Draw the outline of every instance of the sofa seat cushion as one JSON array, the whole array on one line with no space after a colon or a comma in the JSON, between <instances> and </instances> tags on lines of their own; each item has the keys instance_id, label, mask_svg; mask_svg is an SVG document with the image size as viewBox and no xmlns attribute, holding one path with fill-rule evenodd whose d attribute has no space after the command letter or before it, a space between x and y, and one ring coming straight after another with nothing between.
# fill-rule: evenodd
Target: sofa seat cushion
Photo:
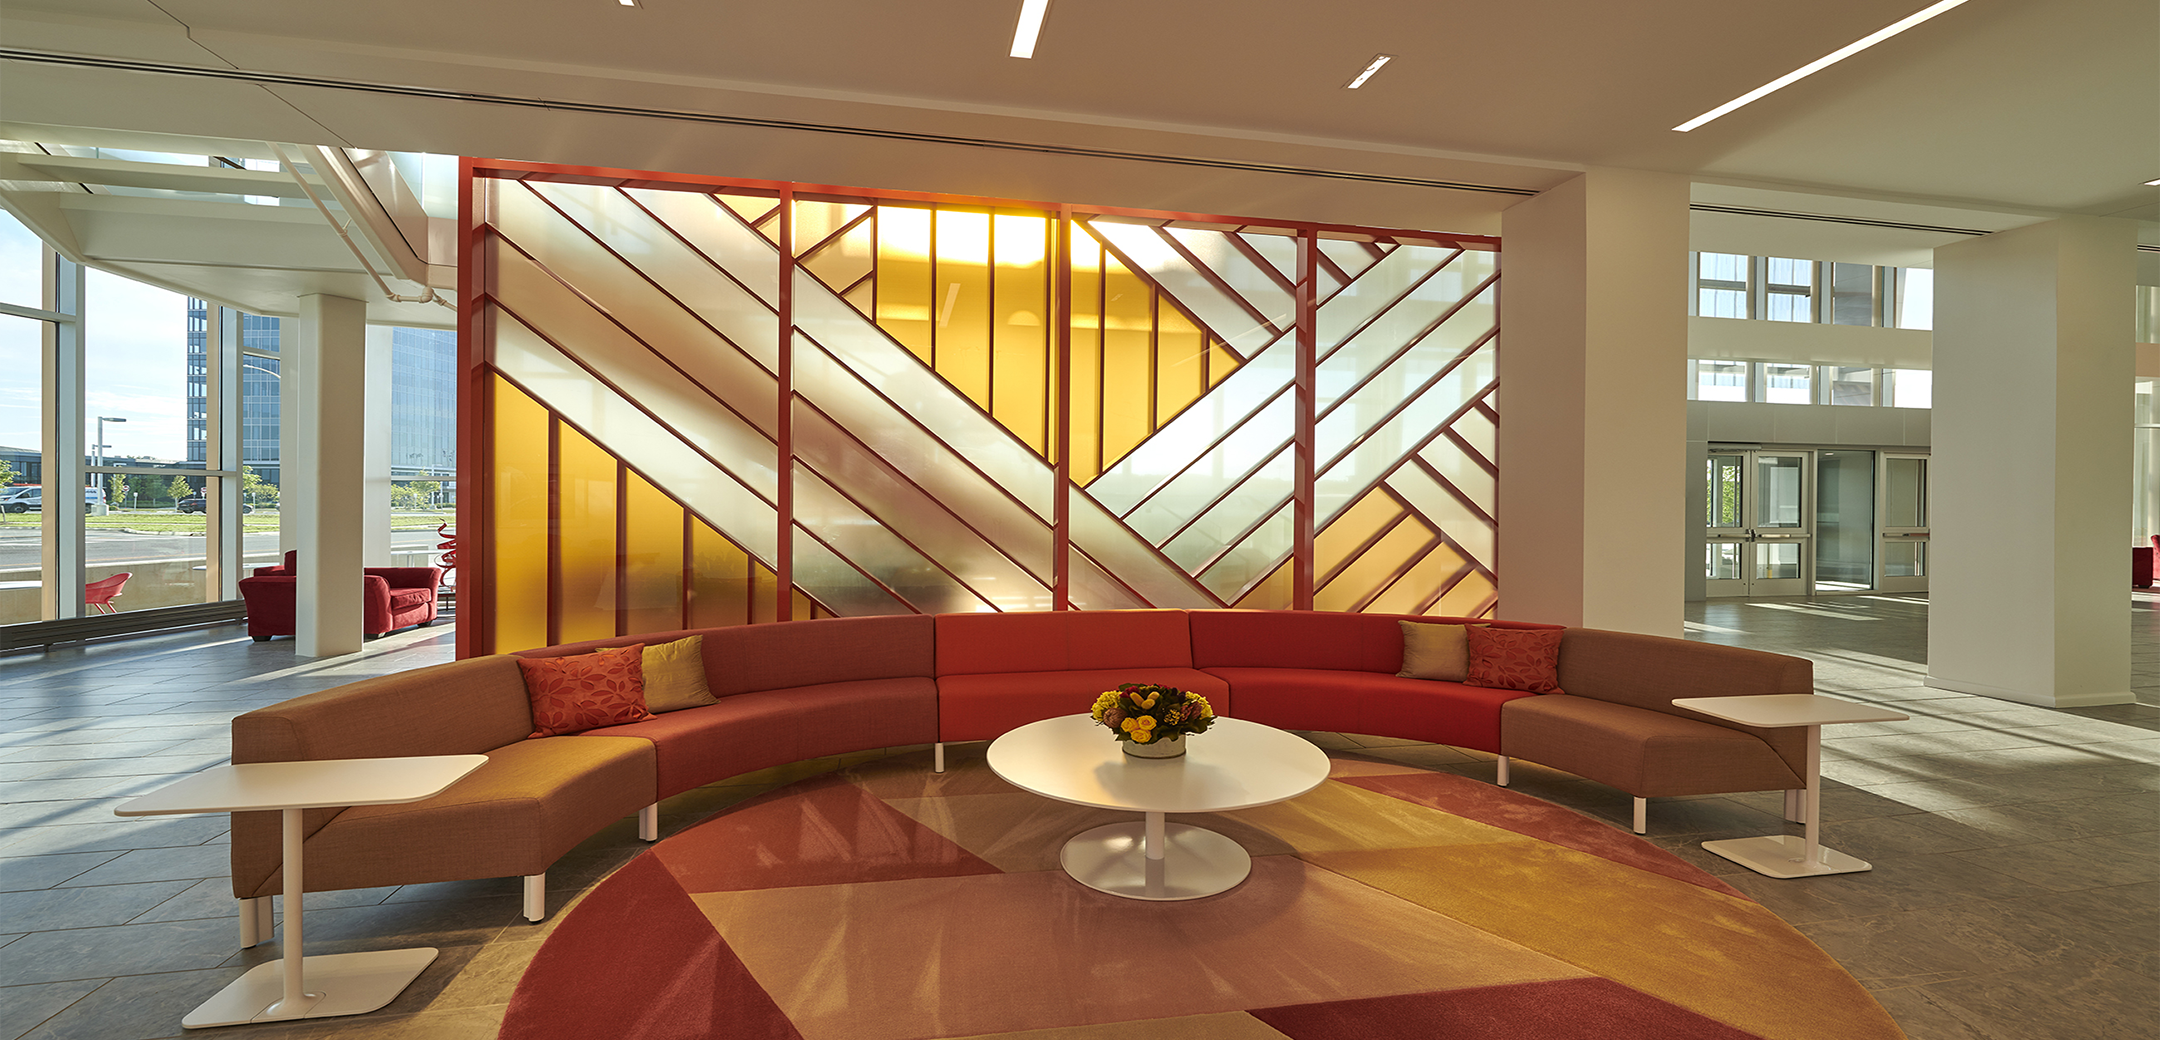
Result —
<instances>
[{"instance_id":1,"label":"sofa seat cushion","mask_svg":"<svg viewBox=\"0 0 2160 1040\"><path fill-rule=\"evenodd\" d=\"M588 731L584 736L604 738L638 737L651 742L657 757L658 797L664 798L749 771L840 753L936 741L937 705L935 682L925 676L840 682L724 696L714 704L671 712L646 721Z\"/></svg>"},{"instance_id":2,"label":"sofa seat cushion","mask_svg":"<svg viewBox=\"0 0 2160 1040\"><path fill-rule=\"evenodd\" d=\"M1238 718L1286 729L1330 731L1394 736L1492 752L1500 750L1500 705L1530 695L1519 691L1473 687L1461 683L1404 678L1393 675L1351 670L1285 668L1216 667L1206 670L1225 679L1233 691Z\"/></svg>"},{"instance_id":3,"label":"sofa seat cushion","mask_svg":"<svg viewBox=\"0 0 2160 1040\"><path fill-rule=\"evenodd\" d=\"M1230 686L1220 678L1195 669L1163 666L1140 666L1115 668L981 674L945 675L937 679L939 741L989 740L1029 722L1090 711L1097 696L1127 681L1161 685L1198 693L1207 698L1218 715L1233 715Z\"/></svg>"},{"instance_id":4,"label":"sofa seat cushion","mask_svg":"<svg viewBox=\"0 0 2160 1040\"><path fill-rule=\"evenodd\" d=\"M1187 611L1171 609L940 614L936 616L936 673L940 676L959 674L1006 674L1028 672L1162 667L1191 668L1192 648Z\"/></svg>"},{"instance_id":5,"label":"sofa seat cushion","mask_svg":"<svg viewBox=\"0 0 2160 1040\"><path fill-rule=\"evenodd\" d=\"M1613 786L1639 797L1665 797L1745 791L1790 789L1805 786L1804 779L1768 744L1746 731L1587 697L1562 694L1529 697L1509 702L1501 712L1503 752Z\"/></svg>"},{"instance_id":6,"label":"sofa seat cushion","mask_svg":"<svg viewBox=\"0 0 2160 1040\"><path fill-rule=\"evenodd\" d=\"M654 746L643 740L558 737L523 741L489 751L487 764L434 797L415 803L349 807L305 839L303 882L307 892L539 873L599 829L654 802ZM244 897L281 892L280 858L275 852L267 862L251 864L245 876L235 854L235 894ZM277 832L277 812L235 814L236 835L244 829Z\"/></svg>"},{"instance_id":7,"label":"sofa seat cushion","mask_svg":"<svg viewBox=\"0 0 2160 1040\"><path fill-rule=\"evenodd\" d=\"M389 592L391 608L394 613L401 613L425 608L434 602L435 596L435 588L402 588L392 587Z\"/></svg>"}]
</instances>

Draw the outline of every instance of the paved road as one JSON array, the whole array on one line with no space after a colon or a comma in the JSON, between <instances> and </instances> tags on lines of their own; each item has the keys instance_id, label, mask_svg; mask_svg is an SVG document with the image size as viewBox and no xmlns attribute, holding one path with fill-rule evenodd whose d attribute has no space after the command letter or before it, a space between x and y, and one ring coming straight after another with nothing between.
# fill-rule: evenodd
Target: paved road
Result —
<instances>
[{"instance_id":1,"label":"paved road","mask_svg":"<svg viewBox=\"0 0 2160 1040\"><path fill-rule=\"evenodd\" d=\"M203 537L159 534L135 534L93 530L85 534L86 559L91 566L191 559L203 559ZM40 565L42 533L38 528L0 528L0 571L34 569ZM438 539L433 529L392 532L392 550L432 549ZM279 551L276 531L245 534L242 544L247 557L275 557Z\"/></svg>"}]
</instances>

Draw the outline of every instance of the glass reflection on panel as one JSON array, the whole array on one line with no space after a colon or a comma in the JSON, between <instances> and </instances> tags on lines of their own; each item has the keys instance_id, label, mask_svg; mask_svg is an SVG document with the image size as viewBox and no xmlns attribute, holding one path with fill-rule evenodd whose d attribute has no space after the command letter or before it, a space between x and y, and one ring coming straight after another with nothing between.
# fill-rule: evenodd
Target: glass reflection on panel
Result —
<instances>
[{"instance_id":1,"label":"glass reflection on panel","mask_svg":"<svg viewBox=\"0 0 2160 1040\"><path fill-rule=\"evenodd\" d=\"M1743 576L1741 560L1746 543L1732 542L1713 542L1706 545L1706 578L1712 580L1740 580Z\"/></svg>"},{"instance_id":2,"label":"glass reflection on panel","mask_svg":"<svg viewBox=\"0 0 2160 1040\"><path fill-rule=\"evenodd\" d=\"M1885 406L1911 408L1932 408L1932 372L1928 370L1893 369L1885 371L1884 388Z\"/></svg>"},{"instance_id":3,"label":"glass reflection on panel","mask_svg":"<svg viewBox=\"0 0 2160 1040\"><path fill-rule=\"evenodd\" d=\"M1801 545L1797 542L1756 542L1757 558L1756 579L1795 579L1800 577L1800 557Z\"/></svg>"},{"instance_id":4,"label":"glass reflection on panel","mask_svg":"<svg viewBox=\"0 0 2160 1040\"><path fill-rule=\"evenodd\" d=\"M1792 456L1766 456L1758 458L1757 475L1757 493L1755 526L1787 528L1802 526L1803 478L1802 459Z\"/></svg>"},{"instance_id":5,"label":"glass reflection on panel","mask_svg":"<svg viewBox=\"0 0 2160 1040\"><path fill-rule=\"evenodd\" d=\"M1712 455L1708 461L1708 507L1707 526L1721 530L1742 527L1741 498L1743 457L1738 455Z\"/></svg>"},{"instance_id":6,"label":"glass reflection on panel","mask_svg":"<svg viewBox=\"0 0 2160 1040\"><path fill-rule=\"evenodd\" d=\"M1693 362L1694 368L1695 399L1707 401L1724 401L1745 402L1748 397L1747 379L1748 362L1704 359Z\"/></svg>"},{"instance_id":7,"label":"glass reflection on panel","mask_svg":"<svg viewBox=\"0 0 2160 1040\"><path fill-rule=\"evenodd\" d=\"M1926 575L1925 563L1927 542L1918 540L1891 540L1884 543L1883 552L1885 577L1920 577Z\"/></svg>"},{"instance_id":8,"label":"glass reflection on panel","mask_svg":"<svg viewBox=\"0 0 2160 1040\"><path fill-rule=\"evenodd\" d=\"M1848 406L1871 406L1874 402L1874 369L1866 367L1824 366L1823 373L1828 387L1830 404Z\"/></svg>"},{"instance_id":9,"label":"glass reflection on panel","mask_svg":"<svg viewBox=\"0 0 2160 1040\"><path fill-rule=\"evenodd\" d=\"M1893 528L1917 528L1927 526L1925 503L1926 459L1893 457L1886 461L1886 501L1884 525Z\"/></svg>"},{"instance_id":10,"label":"glass reflection on panel","mask_svg":"<svg viewBox=\"0 0 2160 1040\"><path fill-rule=\"evenodd\" d=\"M1765 391L1765 400L1771 403L1809 404L1814 400L1811 391L1812 366L1801 364L1763 363Z\"/></svg>"}]
</instances>

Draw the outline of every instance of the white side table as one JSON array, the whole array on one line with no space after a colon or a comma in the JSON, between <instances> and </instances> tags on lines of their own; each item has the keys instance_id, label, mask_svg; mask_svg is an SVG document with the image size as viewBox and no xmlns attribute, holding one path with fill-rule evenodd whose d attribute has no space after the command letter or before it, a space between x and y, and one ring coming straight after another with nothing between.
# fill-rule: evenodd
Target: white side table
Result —
<instances>
[{"instance_id":1,"label":"white side table","mask_svg":"<svg viewBox=\"0 0 2160 1040\"><path fill-rule=\"evenodd\" d=\"M1763 728L1806 727L1805 791L1801 798L1803 837L1780 835L1703 842L1704 849L1770 877L1781 879L1869 871L1872 864L1820 845L1820 734L1822 725L1845 723L1903 721L1910 717L1902 713L1813 694L1792 694L1674 699L1675 706L1747 726Z\"/></svg>"},{"instance_id":2,"label":"white side table","mask_svg":"<svg viewBox=\"0 0 2160 1040\"><path fill-rule=\"evenodd\" d=\"M218 766L117 806L114 813L125 816L282 810L282 866L286 916L282 959L257 965L185 1017L181 1025L190 1029L261 1022L364 1014L381 1008L397 997L439 954L433 947L303 957L302 813L305 809L414 802L438 794L488 761L484 754L397 758L275 762ZM302 980L316 984L311 993Z\"/></svg>"},{"instance_id":3,"label":"white side table","mask_svg":"<svg viewBox=\"0 0 2160 1040\"><path fill-rule=\"evenodd\" d=\"M1255 723L1220 717L1206 733L1186 738L1187 754L1166 760L1126 756L1119 741L1087 715L1072 715L1027 724L998 737L986 752L993 773L1025 790L1074 805L1142 811L1144 820L1096 827L1071 838L1061 851L1061 865L1074 880L1103 892L1127 898L1158 901L1193 899L1225 891L1241 883L1251 872L1251 856L1233 839L1202 827L1164 822L1166 813L1220 812L1279 803L1309 792L1327 779L1331 765L1325 753L1300 736Z\"/></svg>"}]
</instances>

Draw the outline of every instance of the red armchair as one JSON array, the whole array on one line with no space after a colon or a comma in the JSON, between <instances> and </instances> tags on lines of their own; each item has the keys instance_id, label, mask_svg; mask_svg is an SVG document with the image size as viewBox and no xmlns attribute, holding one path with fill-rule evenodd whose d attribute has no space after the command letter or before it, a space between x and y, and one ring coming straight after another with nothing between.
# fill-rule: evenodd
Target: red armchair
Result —
<instances>
[{"instance_id":1,"label":"red armchair","mask_svg":"<svg viewBox=\"0 0 2160 1040\"><path fill-rule=\"evenodd\" d=\"M363 632L370 640L397 628L431 625L438 616L436 595L442 568L431 567L363 568ZM295 552L287 552L282 566L257 568L253 577L243 578L238 584L246 604L250 636L257 641L267 641L275 635L293 635L296 631L296 603L297 565Z\"/></svg>"}]
</instances>

